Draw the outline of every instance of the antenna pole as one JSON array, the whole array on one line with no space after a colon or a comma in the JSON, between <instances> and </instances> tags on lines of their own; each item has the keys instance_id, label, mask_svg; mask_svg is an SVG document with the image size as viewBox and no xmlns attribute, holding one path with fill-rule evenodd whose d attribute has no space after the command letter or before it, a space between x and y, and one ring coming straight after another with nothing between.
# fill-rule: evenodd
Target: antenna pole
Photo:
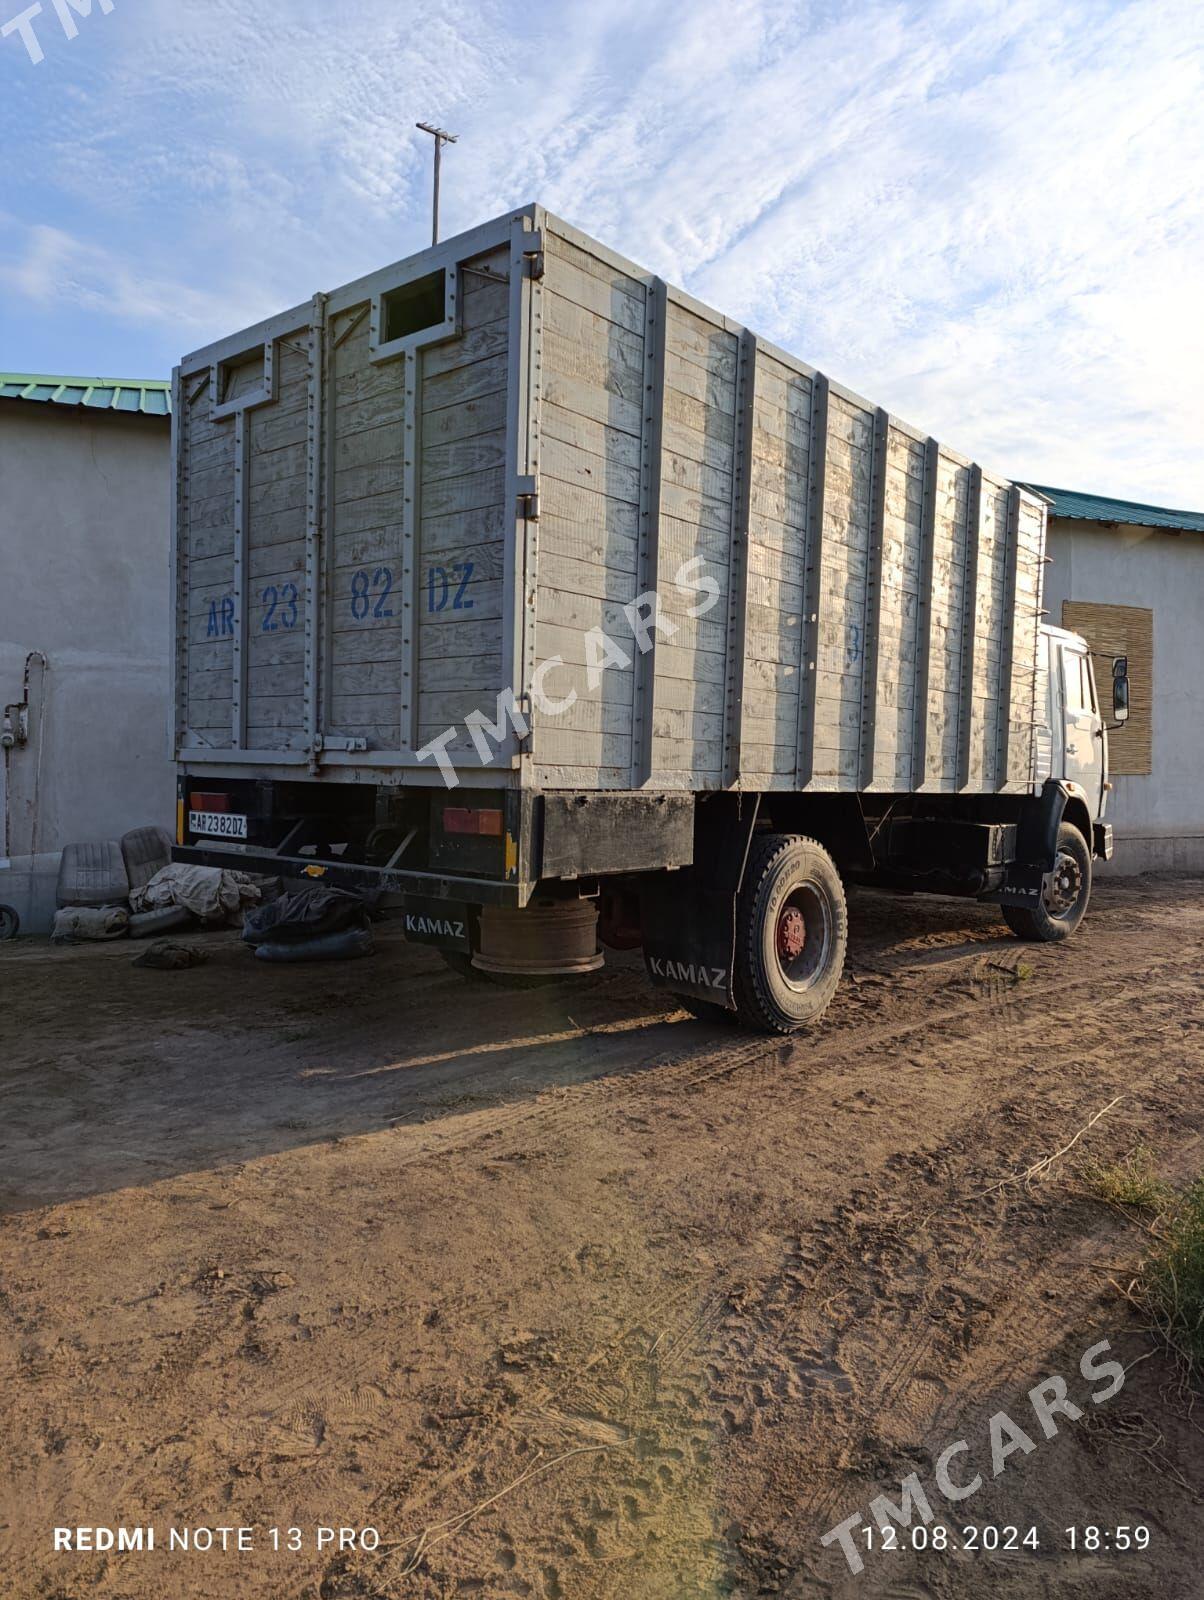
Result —
<instances>
[{"instance_id":1,"label":"antenna pole","mask_svg":"<svg viewBox=\"0 0 1204 1600\"><path fill-rule=\"evenodd\" d=\"M437 244L439 239L439 208L440 194L441 152L443 144L457 142L458 136L427 122L417 122L416 127L432 136L434 143L433 170L432 235L432 244Z\"/></svg>"}]
</instances>

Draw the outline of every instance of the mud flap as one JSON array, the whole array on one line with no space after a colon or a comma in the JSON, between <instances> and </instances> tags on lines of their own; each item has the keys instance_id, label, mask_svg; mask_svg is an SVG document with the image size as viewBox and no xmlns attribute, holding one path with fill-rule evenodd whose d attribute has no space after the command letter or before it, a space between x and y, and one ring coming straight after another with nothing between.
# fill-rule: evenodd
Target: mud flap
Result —
<instances>
[{"instance_id":1,"label":"mud flap","mask_svg":"<svg viewBox=\"0 0 1204 1600\"><path fill-rule=\"evenodd\" d=\"M1066 785L1059 780L1051 778L1045 780L1040 798L1035 807L1027 807L1018 833L1017 856L1019 861L1033 867L1039 867L1042 873L1052 871L1056 863L1058 834L1070 793Z\"/></svg>"},{"instance_id":2,"label":"mud flap","mask_svg":"<svg viewBox=\"0 0 1204 1600\"><path fill-rule=\"evenodd\" d=\"M1017 858L1006 865L1002 884L995 890L980 896L982 900L1003 905L1030 907L1039 902L1046 874L1052 870L1056 862L1058 833L1069 797L1069 790L1061 781L1050 778L1045 781L1039 801L1025 805L1017 836Z\"/></svg>"},{"instance_id":3,"label":"mud flap","mask_svg":"<svg viewBox=\"0 0 1204 1600\"><path fill-rule=\"evenodd\" d=\"M1041 868L1013 862L1006 867L1003 883L998 890L981 898L1003 905L1022 906L1035 906L1040 900L1045 874Z\"/></svg>"},{"instance_id":4,"label":"mud flap","mask_svg":"<svg viewBox=\"0 0 1204 1600\"><path fill-rule=\"evenodd\" d=\"M405 937L408 942L426 944L467 954L472 953L470 908L464 903L446 900L435 900L414 895L405 895L403 912Z\"/></svg>"},{"instance_id":5,"label":"mud flap","mask_svg":"<svg viewBox=\"0 0 1204 1600\"><path fill-rule=\"evenodd\" d=\"M736 932L736 905L759 808L759 796L719 796L700 805L696 814L694 866L649 877L640 897L646 970L652 984L734 1010L733 969Z\"/></svg>"}]
</instances>

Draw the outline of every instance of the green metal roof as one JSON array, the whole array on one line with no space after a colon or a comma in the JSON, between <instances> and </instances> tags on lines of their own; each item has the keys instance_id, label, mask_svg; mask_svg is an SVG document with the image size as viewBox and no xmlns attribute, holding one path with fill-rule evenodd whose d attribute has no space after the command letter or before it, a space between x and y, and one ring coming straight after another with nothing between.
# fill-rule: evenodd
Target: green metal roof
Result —
<instances>
[{"instance_id":1,"label":"green metal roof","mask_svg":"<svg viewBox=\"0 0 1204 1600\"><path fill-rule=\"evenodd\" d=\"M169 380L143 380L0 373L0 397L119 412L166 416L171 413L171 386Z\"/></svg>"},{"instance_id":2,"label":"green metal roof","mask_svg":"<svg viewBox=\"0 0 1204 1600\"><path fill-rule=\"evenodd\" d=\"M1024 486L1045 496L1052 502L1049 513L1051 517L1097 521L1105 523L1157 527L1186 531L1204 532L1204 512L1190 512L1072 491L1031 483Z\"/></svg>"}]
</instances>

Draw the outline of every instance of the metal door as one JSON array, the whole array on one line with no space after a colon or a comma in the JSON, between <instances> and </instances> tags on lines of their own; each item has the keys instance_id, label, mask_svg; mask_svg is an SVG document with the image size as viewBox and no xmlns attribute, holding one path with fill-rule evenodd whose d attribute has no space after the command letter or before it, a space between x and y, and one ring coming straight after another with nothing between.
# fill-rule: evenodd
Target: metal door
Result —
<instances>
[{"instance_id":1,"label":"metal door","mask_svg":"<svg viewBox=\"0 0 1204 1600\"><path fill-rule=\"evenodd\" d=\"M1098 712L1089 657L1085 649L1064 643L1062 647L1062 679L1065 737L1065 778L1085 791L1093 817L1098 815L1102 794L1103 766L1102 723Z\"/></svg>"}]
</instances>

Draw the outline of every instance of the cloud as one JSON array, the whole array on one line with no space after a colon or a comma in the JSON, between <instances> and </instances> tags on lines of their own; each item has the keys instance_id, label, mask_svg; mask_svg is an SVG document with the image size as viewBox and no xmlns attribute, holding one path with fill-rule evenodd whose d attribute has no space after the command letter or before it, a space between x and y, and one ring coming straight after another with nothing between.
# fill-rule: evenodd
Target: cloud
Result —
<instances>
[{"instance_id":1,"label":"cloud","mask_svg":"<svg viewBox=\"0 0 1204 1600\"><path fill-rule=\"evenodd\" d=\"M56 314L64 305L126 324L194 331L211 327L216 319L229 312L224 294L140 271L127 259L46 224L25 228L0 214L0 223L6 243L0 258L0 287L22 299L28 308Z\"/></svg>"},{"instance_id":2,"label":"cloud","mask_svg":"<svg viewBox=\"0 0 1204 1600\"><path fill-rule=\"evenodd\" d=\"M1197 306L1204 214L1193 176L1204 166L1204 48L1195 5L1025 0L881 0L851 8L828 0L694 0L685 8L622 0L595 7L474 0L450 11L432 1L208 1L202 8L152 0L88 36L96 51L82 92L60 96L27 160L57 215L26 215L26 255L5 282L34 299L48 259L107 316L159 331L181 318L180 350L420 247L427 228L429 144L412 123L433 116L462 135L445 162L445 232L470 225L515 203L536 199L895 411L1006 472L1154 500L1204 504L1204 323Z\"/></svg>"}]
</instances>

